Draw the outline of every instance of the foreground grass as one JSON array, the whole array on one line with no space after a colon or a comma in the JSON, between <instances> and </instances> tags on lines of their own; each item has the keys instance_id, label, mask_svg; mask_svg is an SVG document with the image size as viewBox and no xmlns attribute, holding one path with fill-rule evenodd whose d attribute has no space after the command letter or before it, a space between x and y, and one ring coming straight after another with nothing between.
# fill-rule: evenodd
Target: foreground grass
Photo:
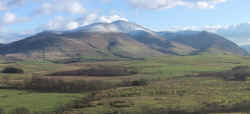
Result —
<instances>
[{"instance_id":1,"label":"foreground grass","mask_svg":"<svg viewBox=\"0 0 250 114\"><path fill-rule=\"evenodd\" d=\"M250 104L250 83L248 82L230 81L226 81L219 79L215 78L211 78L189 77L190 78L172 79L165 81L157 81L147 86L137 87L130 87L115 89L108 90L100 92L94 96L97 97L89 102L90 105L80 108L75 109L75 114L77 114L76 112L81 112L89 114L97 114L114 113L117 111L123 114L129 113L130 114L158 114L157 111L162 110L180 111L187 112L195 112L197 113L204 112L204 114L208 113L220 113L225 112L229 113L234 112L248 112Z\"/></svg>"},{"instance_id":2,"label":"foreground grass","mask_svg":"<svg viewBox=\"0 0 250 114\"><path fill-rule=\"evenodd\" d=\"M25 91L13 90L0 90L0 107L7 111L18 107L25 107L29 109L33 112L48 111L52 111L56 109L58 107L64 104L66 104L72 101L72 100L79 99L79 98L84 96L86 94L75 94L57 93L41 93Z\"/></svg>"}]
</instances>

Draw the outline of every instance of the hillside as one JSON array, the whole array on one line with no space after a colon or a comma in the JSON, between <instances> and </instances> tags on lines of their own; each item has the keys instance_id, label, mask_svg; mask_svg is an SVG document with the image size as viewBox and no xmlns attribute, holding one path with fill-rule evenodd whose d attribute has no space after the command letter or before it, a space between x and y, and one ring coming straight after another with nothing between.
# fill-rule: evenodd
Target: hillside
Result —
<instances>
[{"instance_id":1,"label":"hillside","mask_svg":"<svg viewBox=\"0 0 250 114\"><path fill-rule=\"evenodd\" d=\"M250 45L244 45L240 47L244 49L249 53L250 53Z\"/></svg>"},{"instance_id":2,"label":"hillside","mask_svg":"<svg viewBox=\"0 0 250 114\"><path fill-rule=\"evenodd\" d=\"M228 40L223 37L219 36L219 35L203 31L202 32L190 31L183 31L181 32L172 33L170 32L160 32L159 34L163 37L170 41L172 41L189 46L194 47L192 48L197 49L191 53L193 54L204 53L204 52L211 53L215 53L213 54L220 53L229 53L239 55L245 55L248 53L243 49L242 49L236 44L231 41Z\"/></svg>"},{"instance_id":3,"label":"hillside","mask_svg":"<svg viewBox=\"0 0 250 114\"><path fill-rule=\"evenodd\" d=\"M143 31L134 31L136 32L131 32L130 35L131 36L137 41L141 42L149 46L153 49L161 52L166 54L179 55L188 55L192 53L195 49L191 46L187 46L187 45L176 42L170 41L164 38L157 34L153 34Z\"/></svg>"},{"instance_id":4,"label":"hillside","mask_svg":"<svg viewBox=\"0 0 250 114\"><path fill-rule=\"evenodd\" d=\"M129 36L125 34L121 33L102 33L80 32L75 32L62 34L58 34L51 32L43 32L32 37L3 46L1 48L2 51L0 53L9 56L14 56L24 58L28 57L37 58L41 58L45 55L47 59L62 59L70 57L77 57L81 56L90 57L108 57L112 58L119 57L123 58L151 56L158 55L163 54L150 48L142 43L138 42L134 40Z\"/></svg>"}]
</instances>

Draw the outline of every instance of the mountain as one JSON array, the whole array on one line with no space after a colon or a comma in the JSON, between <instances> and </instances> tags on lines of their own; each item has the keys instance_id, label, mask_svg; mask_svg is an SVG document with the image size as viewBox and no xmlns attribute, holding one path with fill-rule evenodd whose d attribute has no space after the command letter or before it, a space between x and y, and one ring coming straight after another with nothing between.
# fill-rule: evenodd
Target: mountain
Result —
<instances>
[{"instance_id":1,"label":"mountain","mask_svg":"<svg viewBox=\"0 0 250 114\"><path fill-rule=\"evenodd\" d=\"M202 32L192 31L182 31L180 32L173 33L169 32L161 32L159 33L161 36L166 38L167 40L172 41L189 46L194 47L192 48L197 49L191 53L193 54L204 53L204 52L211 53L228 53L240 55L245 55L248 53L243 49L241 48L236 44L231 41L228 40L223 37L216 34L203 31Z\"/></svg>"},{"instance_id":2,"label":"mountain","mask_svg":"<svg viewBox=\"0 0 250 114\"><path fill-rule=\"evenodd\" d=\"M229 41L218 35L206 32L201 32L189 31L173 33L171 32L160 32L158 33L137 24L124 21L117 21L112 23L98 23L78 28L74 30L70 31L48 31L42 32L22 40L0 46L0 54L9 57L15 57L20 59L32 58L37 59L41 58L52 59L64 59L80 57L81 58L97 58L101 59L106 58L142 58L155 56L170 55L188 55L197 54L205 52L212 53L230 53L240 55L245 55L246 52L239 47L235 44Z\"/></svg>"},{"instance_id":3,"label":"mountain","mask_svg":"<svg viewBox=\"0 0 250 114\"><path fill-rule=\"evenodd\" d=\"M250 53L250 45L244 45L240 47L244 49L249 53Z\"/></svg>"},{"instance_id":4,"label":"mountain","mask_svg":"<svg viewBox=\"0 0 250 114\"><path fill-rule=\"evenodd\" d=\"M21 58L41 58L45 55L47 59L64 59L70 57L75 57L82 56L90 58L102 57L117 58L115 57L125 58L142 57L149 56L162 55L162 53L152 49L146 45L135 40L128 35L123 33L109 33L75 32L64 33L60 34L52 32L43 32L38 34L20 41L5 45L0 47L0 50L5 50L0 52L3 55L11 56L15 56Z\"/></svg>"}]
</instances>

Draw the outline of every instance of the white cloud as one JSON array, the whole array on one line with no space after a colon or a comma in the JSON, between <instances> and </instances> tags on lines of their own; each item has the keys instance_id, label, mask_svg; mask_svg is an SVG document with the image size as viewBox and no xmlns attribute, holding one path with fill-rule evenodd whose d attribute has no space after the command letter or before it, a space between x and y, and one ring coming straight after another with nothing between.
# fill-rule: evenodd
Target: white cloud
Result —
<instances>
[{"instance_id":1,"label":"white cloud","mask_svg":"<svg viewBox=\"0 0 250 114\"><path fill-rule=\"evenodd\" d=\"M72 21L67 24L65 29L67 30L71 30L75 29L79 27L79 23L75 21Z\"/></svg>"},{"instance_id":2,"label":"white cloud","mask_svg":"<svg viewBox=\"0 0 250 114\"><path fill-rule=\"evenodd\" d=\"M48 14L56 12L66 12L72 14L82 14L86 12L84 7L83 7L82 3L77 0L54 0L51 2L46 2L41 4L40 8L35 11L35 14L44 14L42 13Z\"/></svg>"},{"instance_id":3,"label":"white cloud","mask_svg":"<svg viewBox=\"0 0 250 114\"><path fill-rule=\"evenodd\" d=\"M8 12L4 14L2 21L3 24L10 24L15 23L17 19L16 20L16 15L10 12Z\"/></svg>"},{"instance_id":4,"label":"white cloud","mask_svg":"<svg viewBox=\"0 0 250 114\"><path fill-rule=\"evenodd\" d=\"M121 20L126 21L128 21L128 19L120 16L120 15L115 14L107 16L100 16L97 14L94 13L90 14L82 18L80 18L77 20L80 24L80 26L83 26L99 22L106 23L111 23L115 21Z\"/></svg>"},{"instance_id":5,"label":"white cloud","mask_svg":"<svg viewBox=\"0 0 250 114\"><path fill-rule=\"evenodd\" d=\"M90 14L83 18L78 19L79 22L82 26L87 25L94 23L98 20L98 15L94 13L93 13L91 14Z\"/></svg>"},{"instance_id":6,"label":"white cloud","mask_svg":"<svg viewBox=\"0 0 250 114\"><path fill-rule=\"evenodd\" d=\"M111 23L111 22L119 20L128 21L127 19L115 14L110 16L98 16L97 14L93 13L84 17L74 20L68 20L61 16L57 16L51 20L50 19L49 23L44 26L43 29L50 30L57 30L61 31L66 30L72 30L77 28L80 27L95 23L100 22L107 23Z\"/></svg>"},{"instance_id":7,"label":"white cloud","mask_svg":"<svg viewBox=\"0 0 250 114\"><path fill-rule=\"evenodd\" d=\"M69 1L71 2L66 2L65 5L62 10L68 11L68 12L76 14L81 14L85 12L85 10L81 4L82 3L80 3L76 1Z\"/></svg>"},{"instance_id":8,"label":"white cloud","mask_svg":"<svg viewBox=\"0 0 250 114\"><path fill-rule=\"evenodd\" d=\"M100 20L100 22L110 23L118 20L128 21L129 20L118 15L112 15L110 16L101 16L99 20Z\"/></svg>"},{"instance_id":9,"label":"white cloud","mask_svg":"<svg viewBox=\"0 0 250 114\"><path fill-rule=\"evenodd\" d=\"M204 1L201 1L197 2L197 7L200 8L213 8L216 7L212 4L207 3L209 2Z\"/></svg>"},{"instance_id":10,"label":"white cloud","mask_svg":"<svg viewBox=\"0 0 250 114\"><path fill-rule=\"evenodd\" d=\"M136 7L150 9L164 9L173 8L179 6L181 6L191 8L201 8L203 9L214 8L217 4L227 2L227 0L129 0L130 3Z\"/></svg>"}]
</instances>

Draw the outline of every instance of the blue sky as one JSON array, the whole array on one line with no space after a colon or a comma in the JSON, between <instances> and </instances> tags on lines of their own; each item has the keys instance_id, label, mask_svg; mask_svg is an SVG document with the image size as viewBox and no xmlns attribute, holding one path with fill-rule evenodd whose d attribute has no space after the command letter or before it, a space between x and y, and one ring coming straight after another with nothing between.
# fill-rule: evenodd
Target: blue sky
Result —
<instances>
[{"instance_id":1,"label":"blue sky","mask_svg":"<svg viewBox=\"0 0 250 114\"><path fill-rule=\"evenodd\" d=\"M45 30L70 30L78 27L97 22L111 22L117 20L124 20L136 23L157 31L174 30L184 30L189 29L200 30L202 29L212 31L219 29L223 29L242 24L242 23L249 24L250 18L249 12L250 10L249 3L250 5L250 0L0 0L0 32L4 34L13 33L23 33L21 34L33 33Z\"/></svg>"}]
</instances>

